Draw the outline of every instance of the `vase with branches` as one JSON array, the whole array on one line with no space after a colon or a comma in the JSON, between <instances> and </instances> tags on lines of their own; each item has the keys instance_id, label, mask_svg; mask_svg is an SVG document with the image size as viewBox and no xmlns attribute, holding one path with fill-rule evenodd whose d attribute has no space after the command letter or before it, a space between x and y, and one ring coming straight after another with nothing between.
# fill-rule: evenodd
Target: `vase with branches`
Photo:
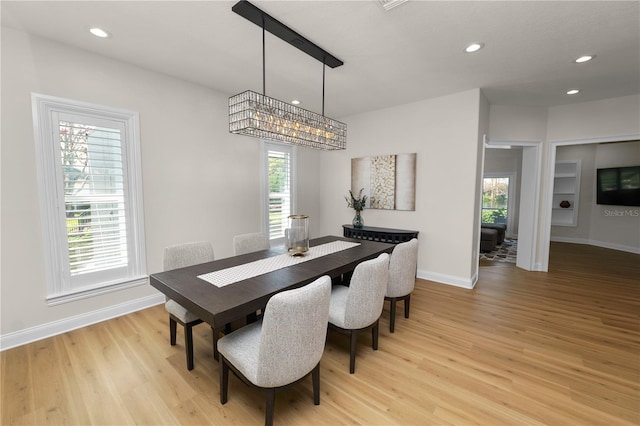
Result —
<instances>
[{"instance_id":1,"label":"vase with branches","mask_svg":"<svg viewBox=\"0 0 640 426\"><path fill-rule=\"evenodd\" d=\"M364 188L361 188L356 198L351 190L349 190L349 197L345 196L345 199L347 202L348 207L353 208L356 213L353 219L352 223L355 228L362 228L364 224L361 213L365 207L367 199L367 196L362 194Z\"/></svg>"}]
</instances>

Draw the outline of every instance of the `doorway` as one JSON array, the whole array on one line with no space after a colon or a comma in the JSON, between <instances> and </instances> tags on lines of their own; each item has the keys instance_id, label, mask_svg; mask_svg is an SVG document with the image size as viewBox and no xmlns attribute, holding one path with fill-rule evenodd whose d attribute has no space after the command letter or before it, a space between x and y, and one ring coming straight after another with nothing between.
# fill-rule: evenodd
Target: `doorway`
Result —
<instances>
[{"instance_id":1,"label":"doorway","mask_svg":"<svg viewBox=\"0 0 640 426\"><path fill-rule=\"evenodd\" d=\"M486 139L485 144L485 160L483 166L483 176L489 177L488 173L501 173L494 171L490 171L491 166L487 159L487 150L498 148L494 151L507 150L511 151L513 156L518 159L517 165L506 172L515 173L519 180L519 189L519 193L510 197L514 203L511 209L512 225L506 227L511 228L511 236L518 236L518 248L516 266L526 270L538 270L540 265L535 263L537 243L536 238L538 226L536 218L539 205L540 194L541 158L541 141L501 141ZM522 153L517 153L518 149Z\"/></svg>"},{"instance_id":2,"label":"doorway","mask_svg":"<svg viewBox=\"0 0 640 426\"><path fill-rule=\"evenodd\" d=\"M547 170L545 191L547 195L542 213L544 221L541 230L541 239L540 243L541 251L541 271L547 271L549 266L549 261L551 236L553 198L554 170L556 168L549 166ZM555 165L557 157L557 149L561 147L579 145L607 144L638 141L640 140L640 134L633 134L633 135L602 137L585 139L554 141L549 141L548 160L548 165ZM591 244L620 250L620 247L615 247L610 244L603 245L600 243L593 243L599 238L590 236L586 240Z\"/></svg>"}]
</instances>

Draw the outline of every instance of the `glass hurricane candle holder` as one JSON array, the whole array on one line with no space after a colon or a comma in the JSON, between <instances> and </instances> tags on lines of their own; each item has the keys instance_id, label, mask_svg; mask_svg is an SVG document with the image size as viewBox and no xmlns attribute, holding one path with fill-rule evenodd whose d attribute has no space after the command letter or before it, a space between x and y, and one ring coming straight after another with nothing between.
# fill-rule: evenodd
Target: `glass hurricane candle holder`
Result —
<instances>
[{"instance_id":1,"label":"glass hurricane candle holder","mask_svg":"<svg viewBox=\"0 0 640 426\"><path fill-rule=\"evenodd\" d=\"M293 256L303 256L309 251L309 230L308 226L309 220L309 215L291 215L288 217L289 225L287 231L287 246L289 254Z\"/></svg>"}]
</instances>

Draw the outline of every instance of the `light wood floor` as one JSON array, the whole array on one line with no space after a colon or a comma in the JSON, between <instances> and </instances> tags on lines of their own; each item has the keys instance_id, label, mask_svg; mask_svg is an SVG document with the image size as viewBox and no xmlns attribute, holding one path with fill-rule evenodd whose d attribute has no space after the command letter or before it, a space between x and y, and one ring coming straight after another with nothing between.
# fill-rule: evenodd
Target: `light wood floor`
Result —
<instances>
[{"instance_id":1,"label":"light wood floor","mask_svg":"<svg viewBox=\"0 0 640 426\"><path fill-rule=\"evenodd\" d=\"M321 425L354 424L379 425L405 424L508 425L535 424L564 425L638 425L640 421L640 256L587 246L552 243L550 273L526 272L504 263L482 263L477 288L469 290L418 280L412 300L410 320L398 315L395 334L388 334L388 305L382 315L379 351L370 348L370 334L361 335L355 375L348 374L348 339L331 331L321 367L321 405L313 406L310 378L277 396L275 418L276 424ZM264 420L264 396L230 376L229 402L224 406L219 405L218 365L212 360L210 328L203 324L194 329L196 369L187 372L180 328L177 347L168 344L168 319L163 307L158 306L1 353L2 424L105 424L114 425L137 424L163 425L190 424L262 424Z\"/></svg>"}]
</instances>

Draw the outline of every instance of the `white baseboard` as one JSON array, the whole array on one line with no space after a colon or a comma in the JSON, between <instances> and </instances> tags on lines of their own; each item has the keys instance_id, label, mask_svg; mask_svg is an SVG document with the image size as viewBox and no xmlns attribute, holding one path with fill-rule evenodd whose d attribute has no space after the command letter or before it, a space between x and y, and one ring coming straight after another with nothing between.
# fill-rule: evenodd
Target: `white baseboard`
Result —
<instances>
[{"instance_id":1,"label":"white baseboard","mask_svg":"<svg viewBox=\"0 0 640 426\"><path fill-rule=\"evenodd\" d=\"M627 252L636 254L640 254L640 247L635 247L616 244L594 240L588 239L579 238L561 237L556 237L552 236L549 240L556 242L562 242L578 244L582 244L591 245L604 248Z\"/></svg>"},{"instance_id":2,"label":"white baseboard","mask_svg":"<svg viewBox=\"0 0 640 426\"><path fill-rule=\"evenodd\" d=\"M154 295L149 296L79 315L40 325L0 336L0 351L19 346L63 333L120 316L160 304L165 303L165 298L164 294L159 293Z\"/></svg>"},{"instance_id":3,"label":"white baseboard","mask_svg":"<svg viewBox=\"0 0 640 426\"><path fill-rule=\"evenodd\" d=\"M421 270L417 270L417 278L436 282L468 289L473 289L477 281L478 277L477 272L473 277L469 278L465 278L432 272Z\"/></svg>"}]
</instances>

